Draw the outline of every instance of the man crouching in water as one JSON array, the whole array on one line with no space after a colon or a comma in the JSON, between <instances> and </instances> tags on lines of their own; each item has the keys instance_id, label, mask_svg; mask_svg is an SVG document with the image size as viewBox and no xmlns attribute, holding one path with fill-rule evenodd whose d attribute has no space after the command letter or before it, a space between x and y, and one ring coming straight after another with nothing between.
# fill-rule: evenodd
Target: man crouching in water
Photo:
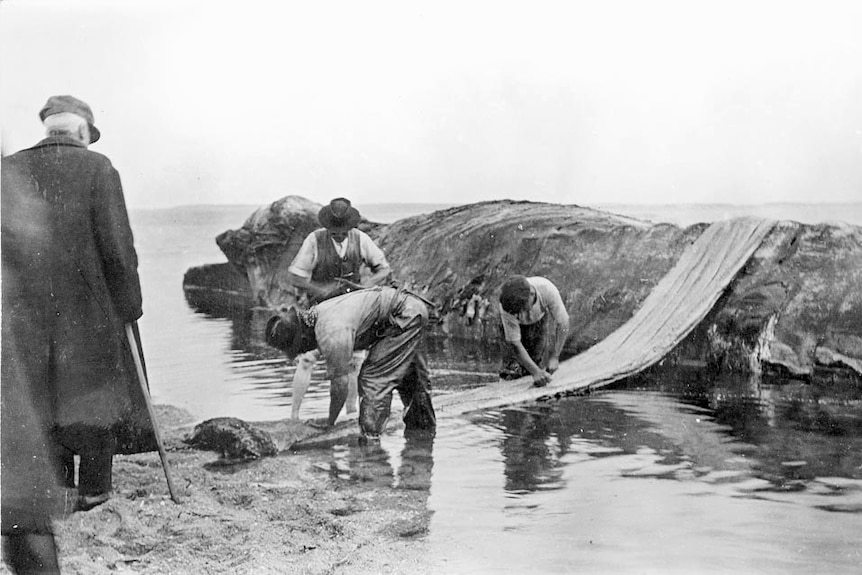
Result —
<instances>
[{"instance_id":1,"label":"man crouching in water","mask_svg":"<svg viewBox=\"0 0 862 575\"><path fill-rule=\"evenodd\" d=\"M266 339L268 344L285 352L291 358L318 347L326 359L328 375L331 380L329 416L329 426L334 424L347 397L351 358L354 351L368 349L368 355L358 375L360 401L359 410L359 425L364 438L377 439L384 428L390 413L393 390L397 389L404 406L403 418L407 430L435 431L436 418L431 399L431 385L426 361L420 348L428 320L428 308L421 299L407 292L387 287L374 287L353 292L321 302L304 312L291 308L283 315L273 317L267 322Z\"/></svg>"}]
</instances>

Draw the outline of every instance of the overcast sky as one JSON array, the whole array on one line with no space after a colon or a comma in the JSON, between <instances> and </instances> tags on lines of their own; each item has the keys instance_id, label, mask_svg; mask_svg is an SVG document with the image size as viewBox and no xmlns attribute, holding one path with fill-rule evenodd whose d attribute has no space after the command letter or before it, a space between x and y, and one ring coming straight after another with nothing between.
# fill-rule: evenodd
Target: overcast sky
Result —
<instances>
[{"instance_id":1,"label":"overcast sky","mask_svg":"<svg viewBox=\"0 0 862 575\"><path fill-rule=\"evenodd\" d=\"M698 1L487 1L239 1L1 0L0 5L0 117L5 154L36 144L43 135L37 112L51 94L73 94L92 105L103 138L91 148L109 156L120 171L130 207L158 207L191 204L265 204L292 193L322 202L342 194L359 204L400 201L459 203L506 198L581 204L711 202L736 203L861 201L862 185L862 2Z\"/></svg>"}]
</instances>

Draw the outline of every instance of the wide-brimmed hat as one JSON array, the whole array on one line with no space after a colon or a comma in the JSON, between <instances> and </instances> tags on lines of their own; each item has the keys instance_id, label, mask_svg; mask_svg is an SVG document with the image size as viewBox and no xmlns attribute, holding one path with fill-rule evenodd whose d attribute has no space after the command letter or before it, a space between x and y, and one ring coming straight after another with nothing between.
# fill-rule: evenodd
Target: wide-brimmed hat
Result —
<instances>
[{"instance_id":1,"label":"wide-brimmed hat","mask_svg":"<svg viewBox=\"0 0 862 575\"><path fill-rule=\"evenodd\" d=\"M278 315L271 317L267 322L265 336L267 344L284 352L292 358L300 354L315 348L316 344L313 333L309 333L310 329L305 327L294 308L290 308L285 315Z\"/></svg>"},{"instance_id":2,"label":"wide-brimmed hat","mask_svg":"<svg viewBox=\"0 0 862 575\"><path fill-rule=\"evenodd\" d=\"M355 227L361 221L361 216L357 209L352 207L351 202L345 198L336 198L331 201L330 204L323 206L319 212L318 218L321 225L331 231L346 231Z\"/></svg>"},{"instance_id":3,"label":"wide-brimmed hat","mask_svg":"<svg viewBox=\"0 0 862 575\"><path fill-rule=\"evenodd\" d=\"M45 118L52 115L62 113L71 113L80 116L88 123L90 135L90 142L91 144L99 140L100 136L100 131L94 126L94 116L90 107L84 102L70 95L60 95L50 97L39 113L40 120L44 122Z\"/></svg>"}]
</instances>

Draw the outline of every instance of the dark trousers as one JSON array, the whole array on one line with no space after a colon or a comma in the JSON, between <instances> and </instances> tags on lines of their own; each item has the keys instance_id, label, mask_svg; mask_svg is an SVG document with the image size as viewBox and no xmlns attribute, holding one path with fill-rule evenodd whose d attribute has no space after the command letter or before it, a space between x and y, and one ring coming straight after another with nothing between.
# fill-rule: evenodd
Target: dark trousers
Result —
<instances>
[{"instance_id":1,"label":"dark trousers","mask_svg":"<svg viewBox=\"0 0 862 575\"><path fill-rule=\"evenodd\" d=\"M60 573L54 537L52 533L42 534L20 533L4 537L4 560L15 575L51 575Z\"/></svg>"},{"instance_id":2,"label":"dark trousers","mask_svg":"<svg viewBox=\"0 0 862 575\"><path fill-rule=\"evenodd\" d=\"M423 352L417 351L408 370L397 389L405 409L403 420L407 431L427 431L436 429L436 417L431 400L431 387L429 371Z\"/></svg>"},{"instance_id":3,"label":"dark trousers","mask_svg":"<svg viewBox=\"0 0 862 575\"><path fill-rule=\"evenodd\" d=\"M88 496L97 495L110 492L112 487L112 465L116 442L113 432L101 431L88 431L86 441L82 441L77 450L80 460L78 471L78 495ZM74 487L74 458L75 452L58 444L55 458L61 485L68 487Z\"/></svg>"},{"instance_id":4,"label":"dark trousers","mask_svg":"<svg viewBox=\"0 0 862 575\"><path fill-rule=\"evenodd\" d=\"M431 400L431 383L427 366L421 347L427 320L427 308L420 299L410 296L402 296L394 303L387 329L370 348L368 355L360 370L358 378L360 396L359 423L364 436L375 436L381 433L390 414L393 390L398 391L405 409L403 419L408 430L421 429L432 431L436 426L436 419Z\"/></svg>"},{"instance_id":5,"label":"dark trousers","mask_svg":"<svg viewBox=\"0 0 862 575\"><path fill-rule=\"evenodd\" d=\"M407 431L433 431L436 427L436 416L431 399L431 386L428 367L422 352L416 351L406 367L397 378L381 385L369 385L368 379L364 383L360 374L360 428L365 435L380 435L391 412L392 390L397 390L404 407L403 420Z\"/></svg>"},{"instance_id":6,"label":"dark trousers","mask_svg":"<svg viewBox=\"0 0 862 575\"><path fill-rule=\"evenodd\" d=\"M521 342L531 359L542 369L547 368L549 358L555 346L554 334L550 333L548 327L554 323L546 316L534 324L520 325ZM512 345L505 341L505 335L501 326L501 337L504 341L502 366L500 376L504 379L514 379L528 375L528 371L522 366Z\"/></svg>"}]
</instances>

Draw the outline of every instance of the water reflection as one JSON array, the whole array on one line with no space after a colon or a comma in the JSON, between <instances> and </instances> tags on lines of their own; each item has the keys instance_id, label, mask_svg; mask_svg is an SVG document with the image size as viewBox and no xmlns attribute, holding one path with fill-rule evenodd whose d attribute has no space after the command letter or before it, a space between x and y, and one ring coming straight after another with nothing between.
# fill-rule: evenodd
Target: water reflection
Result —
<instances>
[{"instance_id":1,"label":"water reflection","mask_svg":"<svg viewBox=\"0 0 862 575\"><path fill-rule=\"evenodd\" d=\"M382 487L421 491L430 491L433 466L433 450L434 434L405 432L396 473L390 454L391 447L378 442L365 443L352 441L346 444L334 445L329 453L330 458L325 465L333 478L366 484L370 487Z\"/></svg>"},{"instance_id":2,"label":"water reflection","mask_svg":"<svg viewBox=\"0 0 862 575\"><path fill-rule=\"evenodd\" d=\"M598 458L612 453L635 454L648 450L658 456L653 474L697 477L743 473L769 482L776 489L799 489L795 482L821 477L862 478L862 391L852 386L833 385L826 388L795 382L769 386L749 377L717 376L705 370L654 370L614 385L615 390L633 392L626 394L601 394L588 399L574 398L480 414L473 419L479 425L499 429L499 449L505 463L505 487L511 494L563 487L561 467L575 445ZM295 367L262 342L262 327L269 315L266 309L249 310L236 306L219 306L206 310L229 321L231 337L229 364L239 397L285 410L276 412L284 416L291 400L290 383ZM431 336L426 343L436 395L495 382L499 355L497 347ZM315 417L323 414L328 396L325 368L322 363L315 369L302 416Z\"/></svg>"},{"instance_id":3,"label":"water reflection","mask_svg":"<svg viewBox=\"0 0 862 575\"><path fill-rule=\"evenodd\" d=\"M428 363L434 377L432 382L436 389L447 392L452 392L484 385L498 380L500 351L498 345L476 342L454 341L441 334L433 333L427 337L425 343Z\"/></svg>"},{"instance_id":4,"label":"water reflection","mask_svg":"<svg viewBox=\"0 0 862 575\"><path fill-rule=\"evenodd\" d=\"M367 485L366 496L355 505L391 506L393 492L404 513L386 531L400 537L425 536L439 572L644 572L740 572L857 572L861 560L857 538L862 525L862 400L859 389L789 383L770 385L744 378L717 378L708 372L678 369L645 374L592 395L478 413L467 419L441 419L436 440L385 435L379 446L338 445L318 454L321 468L335 480ZM279 353L260 344L255 313L205 320L225 338L227 349L219 355L230 375L223 377L232 391L229 414L254 413L249 419L288 416L292 368ZM427 343L436 395L495 382L498 356L495 348L431 337ZM328 385L321 365L303 404L303 417L323 417L328 403ZM162 401L174 404L171 389Z\"/></svg>"},{"instance_id":5,"label":"water reflection","mask_svg":"<svg viewBox=\"0 0 862 575\"><path fill-rule=\"evenodd\" d=\"M475 417L473 421L478 425L496 428L502 432L499 447L504 463L505 489L512 494L521 494L538 490L559 489L565 487L564 466L596 458L643 453L646 448L657 455L655 476L670 474L682 460L687 459L681 447L668 437L655 431L646 421L633 417L608 397L569 398L543 406L514 408L498 412L490 411Z\"/></svg>"},{"instance_id":6,"label":"water reflection","mask_svg":"<svg viewBox=\"0 0 862 575\"><path fill-rule=\"evenodd\" d=\"M656 373L627 388L635 390L658 390L677 398L681 403L709 410L711 419L727 429L726 434L732 439L748 446L747 453L757 461L757 474L777 484L822 476L834 476L862 479L862 389L848 384L821 385L808 383L792 382L766 384L755 378L729 375L711 378L708 373L675 370Z\"/></svg>"},{"instance_id":7,"label":"water reflection","mask_svg":"<svg viewBox=\"0 0 862 575\"><path fill-rule=\"evenodd\" d=\"M718 420L706 394L688 400L662 391L622 389L540 405L485 412L472 417L470 427L446 422L440 433L431 504L434 516L430 534L433 552L444 558L448 572L632 572L763 573L851 572L860 565L856 534L862 526L862 482L858 470L842 478L840 468L824 469L809 480L798 479L799 462L790 460L786 444L771 433L748 433L751 426L763 430L769 423L767 408L760 416L751 396L720 394L721 411L728 415L736 404L746 415ZM756 436L764 443L742 440Z\"/></svg>"},{"instance_id":8,"label":"water reflection","mask_svg":"<svg viewBox=\"0 0 862 575\"><path fill-rule=\"evenodd\" d=\"M338 444L319 454L320 459L317 467L327 472L335 482L344 481L359 484L367 495L361 499L365 504L379 508L381 514L387 516L385 531L398 538L412 538L425 536L429 530L432 513L428 506L434 466L434 435L427 433L407 433L402 436L384 435L383 441L364 444L353 441L346 444Z\"/></svg>"},{"instance_id":9,"label":"water reflection","mask_svg":"<svg viewBox=\"0 0 862 575\"><path fill-rule=\"evenodd\" d=\"M611 460L611 468L616 478L666 480L700 484L702 492L740 498L789 502L825 511L862 515L862 439L856 418L837 417L827 409L800 407L801 399L782 399L791 390L781 390L772 407L724 383L711 395L684 399L657 391L611 391L590 397L566 399L543 406L487 412L472 418L476 426L499 431L498 448L503 460L504 488L506 494L526 500L514 508L528 507L531 492L582 489L570 483L583 475L574 469L600 459ZM702 407L710 396L714 407Z\"/></svg>"},{"instance_id":10,"label":"water reflection","mask_svg":"<svg viewBox=\"0 0 862 575\"><path fill-rule=\"evenodd\" d=\"M407 431L405 435L403 448L401 452L401 462L397 476L398 480L397 487L401 489L430 492L434 462L433 457L434 435L423 432L413 432Z\"/></svg>"},{"instance_id":11,"label":"water reflection","mask_svg":"<svg viewBox=\"0 0 862 575\"><path fill-rule=\"evenodd\" d=\"M560 419L550 418L547 413L539 413L532 411L509 410L503 413L501 423L505 433L501 448L505 463L504 473L506 480L505 487L508 491L516 493L536 490L544 486L557 488L561 487L560 457L567 451L569 435L566 426L555 425Z\"/></svg>"}]
</instances>

